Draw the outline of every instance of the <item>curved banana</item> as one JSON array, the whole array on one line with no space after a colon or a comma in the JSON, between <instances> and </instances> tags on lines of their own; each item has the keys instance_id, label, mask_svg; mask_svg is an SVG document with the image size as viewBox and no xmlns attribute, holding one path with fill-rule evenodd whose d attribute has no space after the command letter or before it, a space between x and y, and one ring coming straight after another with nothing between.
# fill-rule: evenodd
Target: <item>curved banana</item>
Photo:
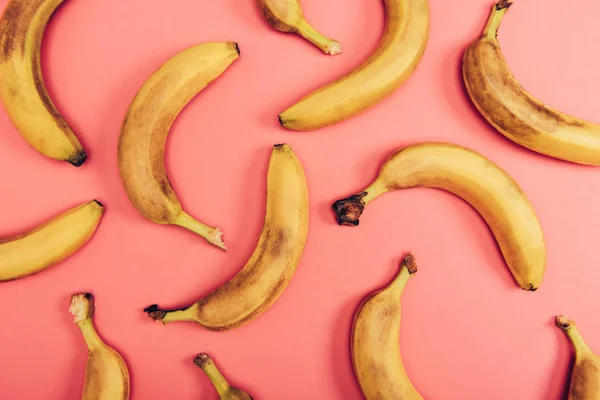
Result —
<instances>
[{"instance_id":1,"label":"curved banana","mask_svg":"<svg viewBox=\"0 0 600 400\"><path fill-rule=\"evenodd\" d=\"M419 187L431 187L441 189L457 195L469 203L484 219L493 233L512 275L522 289L532 291L537 289L542 279L546 264L546 249L542 230L532 207L516 182L495 164L480 154L463 147L446 143L424 143L409 146L394 153L383 164L376 179L359 194L337 201L333 205L339 225L358 225L360 216L365 206L379 196L389 191Z\"/></svg>"},{"instance_id":2,"label":"curved banana","mask_svg":"<svg viewBox=\"0 0 600 400\"><path fill-rule=\"evenodd\" d=\"M352 72L308 94L297 103L279 115L280 124L285 128L293 130L314 130L343 121L375 104L389 95L409 78L422 58L429 38L430 17L428 0L384 0L386 19L384 34L376 48L364 62Z\"/></svg>"},{"instance_id":3,"label":"curved banana","mask_svg":"<svg viewBox=\"0 0 600 400\"><path fill-rule=\"evenodd\" d=\"M423 400L411 382L403 366L400 350L399 341L401 314L401 296L406 285L411 276L418 270L414 257L410 254L403 259L400 271L396 277L388 286L369 295L361 303L356 313L353 324L351 343L351 349L354 372L357 380L366 400Z\"/></svg>"},{"instance_id":4,"label":"curved banana","mask_svg":"<svg viewBox=\"0 0 600 400\"><path fill-rule=\"evenodd\" d=\"M82 400L129 400L130 386L130 380L127 366L120 354L106 344L95 330L93 319L95 308L93 295L88 293L72 295L70 310L74 317L74 321L78 326L82 333L89 351L87 362Z\"/></svg>"},{"instance_id":5,"label":"curved banana","mask_svg":"<svg viewBox=\"0 0 600 400\"><path fill-rule=\"evenodd\" d=\"M212 42L198 45L184 50L167 61L148 79L137 93L128 110L124 120L118 146L118 164L121 178L129 199L138 211L146 218L158 224L175 224L195 232L212 244L224 250L225 246L221 238L222 233L219 229L210 227L194 219L184 211L167 177L164 159L166 139L172 124L179 113L191 99L209 84L220 76L239 55L238 43L230 42Z\"/></svg>"},{"instance_id":6,"label":"curved banana","mask_svg":"<svg viewBox=\"0 0 600 400\"><path fill-rule=\"evenodd\" d=\"M581 335L575 323L564 316L561 315L556 317L556 324L565 334L571 342L575 352L575 360L571 376L568 400L596 400L600 399L600 357L594 354Z\"/></svg>"},{"instance_id":7,"label":"curved banana","mask_svg":"<svg viewBox=\"0 0 600 400\"><path fill-rule=\"evenodd\" d=\"M28 143L41 153L51 158L68 162L78 168L85 162L87 156L72 129L59 112L53 103L45 86L41 68L40 50L45 29L53 13L64 0L10 0L0 20L0 93L0 98L13 124Z\"/></svg>"},{"instance_id":8,"label":"curved banana","mask_svg":"<svg viewBox=\"0 0 600 400\"><path fill-rule=\"evenodd\" d=\"M205 374L206 374L217 391L221 400L254 400L251 396L242 390L232 387L219 370L210 356L205 353L201 353L194 360L194 362L198 368L202 369Z\"/></svg>"},{"instance_id":9,"label":"curved banana","mask_svg":"<svg viewBox=\"0 0 600 400\"><path fill-rule=\"evenodd\" d=\"M252 255L242 270L228 282L192 305L183 309L166 311L154 304L144 310L151 318L164 324L176 321L193 321L212 331L222 331L236 328L256 318L268 309L279 297L288 285L293 276L302 255L307 236L309 215L307 185L302 166L290 147L285 144L274 146L269 164L267 182L267 199L264 225L257 245Z\"/></svg>"},{"instance_id":10,"label":"curved banana","mask_svg":"<svg viewBox=\"0 0 600 400\"><path fill-rule=\"evenodd\" d=\"M500 22L511 3L503 0L493 6L489 19L481 37L468 47L463 56L463 77L467 91L475 107L481 114L495 129L514 142L529 149L545 155L580 164L600 165L600 125L564 114L544 104L522 88L510 71L501 50L497 37Z\"/></svg>"},{"instance_id":11,"label":"curved banana","mask_svg":"<svg viewBox=\"0 0 600 400\"><path fill-rule=\"evenodd\" d=\"M266 21L275 29L282 32L298 34L329 55L336 55L341 53L341 46L339 42L325 37L305 21L300 5L297 0L258 0L258 5L261 12Z\"/></svg>"},{"instance_id":12,"label":"curved banana","mask_svg":"<svg viewBox=\"0 0 600 400\"><path fill-rule=\"evenodd\" d=\"M79 205L65 212L29 231L9 238L0 238L0 282L18 279L37 273L67 258L84 246L94 233L104 212L104 208L100 202L96 200Z\"/></svg>"}]
</instances>

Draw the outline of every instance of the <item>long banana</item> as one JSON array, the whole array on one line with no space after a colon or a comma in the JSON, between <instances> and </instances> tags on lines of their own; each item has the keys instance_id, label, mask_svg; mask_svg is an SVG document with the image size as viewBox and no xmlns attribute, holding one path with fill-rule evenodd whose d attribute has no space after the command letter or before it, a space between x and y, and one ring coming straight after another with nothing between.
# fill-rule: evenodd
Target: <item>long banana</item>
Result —
<instances>
[{"instance_id":1,"label":"long banana","mask_svg":"<svg viewBox=\"0 0 600 400\"><path fill-rule=\"evenodd\" d=\"M282 32L298 34L329 55L336 55L341 53L341 46L339 42L325 37L306 22L303 16L302 10L297 0L258 0L259 9L267 22L275 29Z\"/></svg>"},{"instance_id":2,"label":"long banana","mask_svg":"<svg viewBox=\"0 0 600 400\"><path fill-rule=\"evenodd\" d=\"M484 219L493 233L503 255L506 263L516 281L522 289L532 291L537 289L542 279L546 264L546 249L542 230L531 205L515 181L504 171L485 157L467 148L447 143L421 143L401 149L389 156L382 166L376 179L363 191L346 199L336 201L333 205L339 225L357 225L365 206L379 196L389 191L419 187L431 187L445 190L460 197L469 203Z\"/></svg>"},{"instance_id":3,"label":"long banana","mask_svg":"<svg viewBox=\"0 0 600 400\"><path fill-rule=\"evenodd\" d=\"M389 95L409 78L422 58L429 38L430 17L428 0L384 0L386 23L384 33L376 48L362 64L350 73L308 94L297 103L279 115L280 124L285 128L293 130L314 130L343 121L372 106Z\"/></svg>"},{"instance_id":4,"label":"long banana","mask_svg":"<svg viewBox=\"0 0 600 400\"><path fill-rule=\"evenodd\" d=\"M463 57L463 77L467 91L475 107L488 122L498 131L517 144L542 154L580 164L600 165L600 124L590 122L565 114L546 105L534 97L523 88L510 71L501 50L497 37L499 26L504 15L512 3L502 0L493 6L486 26L482 35L467 48Z\"/></svg>"},{"instance_id":5,"label":"long banana","mask_svg":"<svg viewBox=\"0 0 600 400\"><path fill-rule=\"evenodd\" d=\"M220 399L223 400L254 400L251 396L242 390L232 387L227 380L222 374L215 364L212 358L207 353L201 353L194 360L194 362L198 368L202 369L209 379L217 391Z\"/></svg>"},{"instance_id":6,"label":"long banana","mask_svg":"<svg viewBox=\"0 0 600 400\"><path fill-rule=\"evenodd\" d=\"M219 229L208 226L196 220L184 211L170 183L166 172L164 154L167 136L172 124L179 113L191 99L209 84L220 76L238 57L240 51L236 42L210 42L191 47L177 54L161 66L144 84L134 98L126 114L123 124L118 147L118 165L124 187L131 202L144 217L158 224L175 224L195 232L212 244L224 250L225 246L221 238L222 233Z\"/></svg>"},{"instance_id":7,"label":"long banana","mask_svg":"<svg viewBox=\"0 0 600 400\"><path fill-rule=\"evenodd\" d=\"M557 326L563 331L570 341L575 351L575 360L571 376L568 400L596 400L600 399L600 357L594 354L581 335L575 323L564 316L557 316L555 321Z\"/></svg>"},{"instance_id":8,"label":"long banana","mask_svg":"<svg viewBox=\"0 0 600 400\"><path fill-rule=\"evenodd\" d=\"M82 165L88 157L70 126L61 115L52 101L45 86L41 68L40 50L45 29L53 13L64 0L10 0L0 20L0 99L14 125L27 142L41 153L51 158L68 162L77 167Z\"/></svg>"},{"instance_id":9,"label":"long banana","mask_svg":"<svg viewBox=\"0 0 600 400\"><path fill-rule=\"evenodd\" d=\"M93 296L89 293L72 295L70 310L74 317L74 321L81 331L89 351L87 362L82 400L129 400L130 382L128 368L121 355L105 343L98 334L94 326L93 319L95 309Z\"/></svg>"},{"instance_id":10,"label":"long banana","mask_svg":"<svg viewBox=\"0 0 600 400\"><path fill-rule=\"evenodd\" d=\"M290 147L285 144L274 146L268 168L266 209L263 229L254 252L242 270L228 282L190 306L182 309L166 311L153 304L144 310L151 318L164 324L177 321L192 321L214 331L222 331L232 329L247 323L261 315L276 301L291 281L301 257L307 237L309 212L307 186L306 180L302 166Z\"/></svg>"},{"instance_id":11,"label":"long banana","mask_svg":"<svg viewBox=\"0 0 600 400\"><path fill-rule=\"evenodd\" d=\"M80 205L65 212L29 231L15 236L0 239L0 282L13 280L31 275L41 271L65 259L76 252L87 243L94 233L104 212L104 208L100 202L95 200Z\"/></svg>"},{"instance_id":12,"label":"long banana","mask_svg":"<svg viewBox=\"0 0 600 400\"><path fill-rule=\"evenodd\" d=\"M403 366L399 343L399 339L401 316L401 296L406 285L411 276L418 270L414 257L410 254L404 258L397 276L388 286L369 295L362 301L356 313L353 324L351 343L351 349L354 372L357 380L366 400L423 400L411 382Z\"/></svg>"}]
</instances>

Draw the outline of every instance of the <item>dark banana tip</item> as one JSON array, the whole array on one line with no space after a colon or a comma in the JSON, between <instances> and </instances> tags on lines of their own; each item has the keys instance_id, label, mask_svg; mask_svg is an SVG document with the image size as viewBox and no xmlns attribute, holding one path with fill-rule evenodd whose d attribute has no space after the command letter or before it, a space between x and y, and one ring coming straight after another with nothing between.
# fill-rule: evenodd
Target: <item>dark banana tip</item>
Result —
<instances>
[{"instance_id":1,"label":"dark banana tip","mask_svg":"<svg viewBox=\"0 0 600 400\"><path fill-rule=\"evenodd\" d=\"M207 353L202 353L198 355L193 360L196 366L200 368L204 368L211 360L211 358Z\"/></svg>"},{"instance_id":2,"label":"dark banana tip","mask_svg":"<svg viewBox=\"0 0 600 400\"><path fill-rule=\"evenodd\" d=\"M79 167L84 164L84 163L87 159L87 154L83 150L80 152L68 159L66 161L76 167Z\"/></svg>"},{"instance_id":3,"label":"dark banana tip","mask_svg":"<svg viewBox=\"0 0 600 400\"><path fill-rule=\"evenodd\" d=\"M240 47L239 46L237 42L233 42L235 43L235 48L238 55L238 56L241 55Z\"/></svg>"},{"instance_id":4,"label":"dark banana tip","mask_svg":"<svg viewBox=\"0 0 600 400\"><path fill-rule=\"evenodd\" d=\"M411 275L417 272L417 265L416 260L413 254L409 252L404 258L402 262L402 263L408 270Z\"/></svg>"},{"instance_id":5,"label":"dark banana tip","mask_svg":"<svg viewBox=\"0 0 600 400\"><path fill-rule=\"evenodd\" d=\"M364 210L365 205L363 198L367 195L367 191L359 194L351 196L345 199L338 200L333 203L332 207L336 215L336 220L339 225L358 226L359 224L359 219Z\"/></svg>"},{"instance_id":6,"label":"dark banana tip","mask_svg":"<svg viewBox=\"0 0 600 400\"><path fill-rule=\"evenodd\" d=\"M279 123L282 127L285 127L285 124L281 116L282 115L278 115L278 119Z\"/></svg>"},{"instance_id":7,"label":"dark banana tip","mask_svg":"<svg viewBox=\"0 0 600 400\"><path fill-rule=\"evenodd\" d=\"M539 288L535 286L531 283L526 287L528 288L524 288L524 290L532 292L534 292Z\"/></svg>"},{"instance_id":8,"label":"dark banana tip","mask_svg":"<svg viewBox=\"0 0 600 400\"><path fill-rule=\"evenodd\" d=\"M104 208L104 206L99 200L95 199L92 201L94 202L101 207Z\"/></svg>"},{"instance_id":9,"label":"dark banana tip","mask_svg":"<svg viewBox=\"0 0 600 400\"><path fill-rule=\"evenodd\" d=\"M166 311L160 309L158 305L154 304L144 309L143 311L147 313L149 317L153 319L155 321L162 321L166 315Z\"/></svg>"},{"instance_id":10,"label":"dark banana tip","mask_svg":"<svg viewBox=\"0 0 600 400\"><path fill-rule=\"evenodd\" d=\"M496 9L499 11L503 9L508 9L513 3L507 0L500 0L496 5Z\"/></svg>"}]
</instances>

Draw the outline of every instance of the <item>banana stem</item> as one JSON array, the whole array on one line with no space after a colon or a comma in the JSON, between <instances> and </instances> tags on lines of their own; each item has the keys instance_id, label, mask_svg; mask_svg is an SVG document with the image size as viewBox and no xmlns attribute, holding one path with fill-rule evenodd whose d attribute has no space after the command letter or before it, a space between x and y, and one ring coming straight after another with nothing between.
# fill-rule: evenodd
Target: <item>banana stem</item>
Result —
<instances>
[{"instance_id":1,"label":"banana stem","mask_svg":"<svg viewBox=\"0 0 600 400\"><path fill-rule=\"evenodd\" d=\"M87 346L89 350L94 350L100 348L104 346L104 342L103 341L98 334L91 319L88 319L77 323L77 324L82 333Z\"/></svg>"},{"instance_id":2,"label":"banana stem","mask_svg":"<svg viewBox=\"0 0 600 400\"><path fill-rule=\"evenodd\" d=\"M592 354L591 350L580 333L575 323L571 320L564 316L556 316L556 324L565 334L568 338L572 344L575 350L576 355L582 356L583 355Z\"/></svg>"},{"instance_id":3,"label":"banana stem","mask_svg":"<svg viewBox=\"0 0 600 400\"><path fill-rule=\"evenodd\" d=\"M347 198L335 201L332 206L333 209L336 215L336 219L339 225L346 225L355 226L359 225L359 219L363 212L366 205L380 195L390 190L376 180L362 192L351 196Z\"/></svg>"},{"instance_id":4,"label":"banana stem","mask_svg":"<svg viewBox=\"0 0 600 400\"><path fill-rule=\"evenodd\" d=\"M483 36L494 40L497 36L500 24L504 15L508 9L512 4L506 0L502 0L495 4L492 8L492 10L486 25L483 32Z\"/></svg>"},{"instance_id":5,"label":"banana stem","mask_svg":"<svg viewBox=\"0 0 600 400\"><path fill-rule=\"evenodd\" d=\"M211 357L204 353L197 356L194 360L194 362L208 377L220 396L224 395L230 390L230 385L226 379L219 370L214 363Z\"/></svg>"},{"instance_id":6,"label":"banana stem","mask_svg":"<svg viewBox=\"0 0 600 400\"><path fill-rule=\"evenodd\" d=\"M163 310L156 305L150 306L143 310L148 314L148 316L156 321L161 323L166 324L173 322L187 321L190 322L197 322L197 305L196 303L186 308L179 309L175 310Z\"/></svg>"},{"instance_id":7,"label":"banana stem","mask_svg":"<svg viewBox=\"0 0 600 400\"><path fill-rule=\"evenodd\" d=\"M341 44L338 42L325 37L317 31L310 25L304 20L301 20L296 27L298 34L319 48L325 53L331 55L336 55L341 53Z\"/></svg>"},{"instance_id":8,"label":"banana stem","mask_svg":"<svg viewBox=\"0 0 600 400\"><path fill-rule=\"evenodd\" d=\"M209 243L214 245L224 250L226 250L225 244L222 240L222 232L217 228L210 227L198 221L192 217L183 210L175 222L175 224L196 233L206 239Z\"/></svg>"},{"instance_id":9,"label":"banana stem","mask_svg":"<svg viewBox=\"0 0 600 400\"><path fill-rule=\"evenodd\" d=\"M398 295L401 296L405 287L407 283L411 277L417 270L416 260L412 254L408 254L403 260L400 267L400 271L396 277L389 286L390 288L394 288L398 290Z\"/></svg>"}]
</instances>

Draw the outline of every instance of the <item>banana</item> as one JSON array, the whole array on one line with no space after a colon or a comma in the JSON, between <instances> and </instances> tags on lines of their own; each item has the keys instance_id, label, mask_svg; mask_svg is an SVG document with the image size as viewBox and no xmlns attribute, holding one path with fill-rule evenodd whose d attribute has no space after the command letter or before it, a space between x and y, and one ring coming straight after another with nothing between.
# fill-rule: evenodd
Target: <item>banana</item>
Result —
<instances>
[{"instance_id":1,"label":"banana","mask_svg":"<svg viewBox=\"0 0 600 400\"><path fill-rule=\"evenodd\" d=\"M52 15L64 0L10 0L0 20L0 93L0 99L14 125L27 142L39 152L51 158L68 162L77 168L85 162L87 155L72 129L61 115L52 101L45 86L41 68L40 50L45 29Z\"/></svg>"},{"instance_id":2,"label":"banana","mask_svg":"<svg viewBox=\"0 0 600 400\"><path fill-rule=\"evenodd\" d=\"M137 210L146 218L158 224L175 224L195 232L217 247L225 250L221 231L197 221L184 211L167 177L164 159L165 144L171 126L178 114L193 97L222 74L239 55L239 46L233 42L212 42L194 46L184 50L167 61L146 81L134 98L126 114L123 124L118 146L118 164L121 178L128 197Z\"/></svg>"},{"instance_id":3,"label":"banana","mask_svg":"<svg viewBox=\"0 0 600 400\"><path fill-rule=\"evenodd\" d=\"M417 270L416 261L410 253L404 258L397 276L388 286L369 295L361 303L354 317L351 342L351 349L354 372L357 380L366 400L423 400L409 379L402 362L399 344L399 339L401 316L401 296L408 281Z\"/></svg>"},{"instance_id":4,"label":"banana","mask_svg":"<svg viewBox=\"0 0 600 400\"><path fill-rule=\"evenodd\" d=\"M254 400L251 396L242 390L232 387L219 370L210 356L205 353L201 353L194 360L195 365L203 370L205 374L206 374L217 391L221 400Z\"/></svg>"},{"instance_id":5,"label":"banana","mask_svg":"<svg viewBox=\"0 0 600 400\"><path fill-rule=\"evenodd\" d=\"M12 237L0 238L0 282L18 279L37 273L67 258L84 246L94 233L104 212L104 208L100 202L96 200L79 205L65 212L29 231Z\"/></svg>"},{"instance_id":6,"label":"banana","mask_svg":"<svg viewBox=\"0 0 600 400\"><path fill-rule=\"evenodd\" d=\"M282 32L293 33L297 33L327 54L332 55L336 55L341 53L341 46L339 42L325 37L305 21L300 5L297 0L258 0L258 6L263 16L270 25L275 29Z\"/></svg>"},{"instance_id":7,"label":"banana","mask_svg":"<svg viewBox=\"0 0 600 400\"><path fill-rule=\"evenodd\" d=\"M571 342L575 352L575 359L571 377L568 400L596 400L600 399L600 357L594 354L581 335L575 323L566 317L561 315L556 317L556 324L565 334Z\"/></svg>"},{"instance_id":8,"label":"banana","mask_svg":"<svg viewBox=\"0 0 600 400\"><path fill-rule=\"evenodd\" d=\"M495 164L483 156L467 148L447 143L421 143L401 149L389 156L381 168L377 177L368 187L358 194L335 202L333 206L339 225L357 225L365 206L379 196L389 191L419 187L431 187L445 190L460 197L469 203L484 219L493 233L503 255L506 263L516 281L523 290L535 291L540 285L546 267L546 250L543 233L533 208L515 181L505 172Z\"/></svg>"},{"instance_id":9,"label":"banana","mask_svg":"<svg viewBox=\"0 0 600 400\"><path fill-rule=\"evenodd\" d=\"M388 96L411 76L423 56L429 37L430 17L428 0L384 0L386 19L384 34L376 48L364 62L352 72L308 94L297 103L279 115L280 124L285 128L293 130L314 130L343 121L375 104Z\"/></svg>"},{"instance_id":10,"label":"banana","mask_svg":"<svg viewBox=\"0 0 600 400\"><path fill-rule=\"evenodd\" d=\"M274 146L269 164L267 182L267 199L264 225L257 245L252 255L240 272L228 282L190 306L182 309L166 311L154 304L144 310L151 318L164 324L176 321L192 321L212 331L223 331L235 328L247 323L256 318L268 309L279 297L288 285L294 274L303 252L307 236L309 215L307 185L302 166L288 144Z\"/></svg>"},{"instance_id":11,"label":"banana","mask_svg":"<svg viewBox=\"0 0 600 400\"><path fill-rule=\"evenodd\" d=\"M72 295L70 310L74 317L74 321L78 326L82 333L89 351L87 362L82 400L124 400L129 399L130 387L130 380L127 366L120 354L106 344L98 334L94 326L93 319L95 309L93 296L89 293Z\"/></svg>"},{"instance_id":12,"label":"banana","mask_svg":"<svg viewBox=\"0 0 600 400\"><path fill-rule=\"evenodd\" d=\"M567 115L544 104L525 90L511 73L501 50L497 37L499 26L504 15L512 3L502 0L493 6L489 19L482 35L465 50L462 63L463 77L468 94L476 108L481 114L495 129L514 142L526 148L545 155L579 164L600 165L600 125Z\"/></svg>"}]
</instances>

